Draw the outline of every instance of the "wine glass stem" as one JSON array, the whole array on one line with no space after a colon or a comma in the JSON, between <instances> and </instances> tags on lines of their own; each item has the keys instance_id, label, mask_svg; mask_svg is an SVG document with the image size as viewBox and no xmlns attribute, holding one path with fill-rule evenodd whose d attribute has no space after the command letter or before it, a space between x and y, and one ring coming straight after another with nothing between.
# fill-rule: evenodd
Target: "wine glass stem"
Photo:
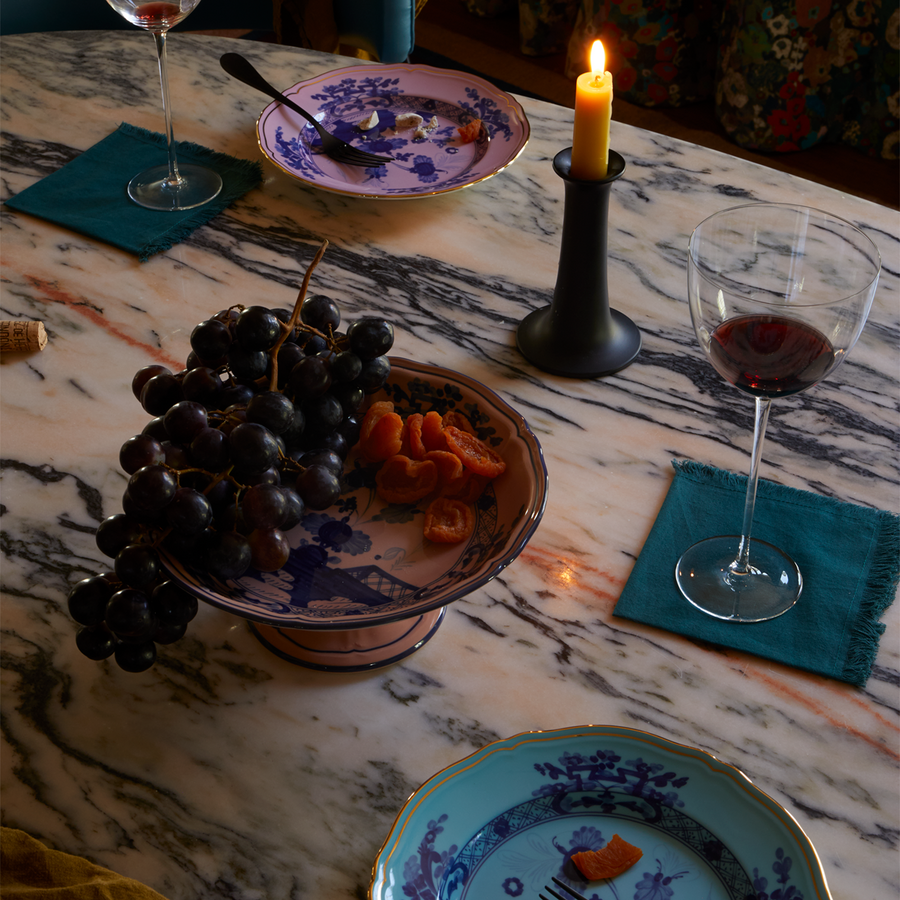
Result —
<instances>
[{"instance_id":1,"label":"wine glass stem","mask_svg":"<svg viewBox=\"0 0 900 900\"><path fill-rule=\"evenodd\" d=\"M163 109L165 119L169 173L165 184L174 190L183 182L178 170L168 86L166 55L166 31L153 33L157 51Z\"/></svg>"},{"instance_id":2,"label":"wine glass stem","mask_svg":"<svg viewBox=\"0 0 900 900\"><path fill-rule=\"evenodd\" d=\"M754 516L759 467L771 403L770 399L763 397L755 397L755 418L750 470L748 479L740 543L737 557L730 567L730 571L736 575L747 575L750 570L749 558L751 530Z\"/></svg>"}]
</instances>

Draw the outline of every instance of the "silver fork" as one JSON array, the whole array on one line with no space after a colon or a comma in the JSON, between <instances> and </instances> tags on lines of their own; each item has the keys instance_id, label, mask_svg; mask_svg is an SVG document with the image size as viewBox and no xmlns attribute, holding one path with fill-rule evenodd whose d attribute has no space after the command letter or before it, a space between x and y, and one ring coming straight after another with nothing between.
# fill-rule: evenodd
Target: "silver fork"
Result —
<instances>
[{"instance_id":1,"label":"silver fork","mask_svg":"<svg viewBox=\"0 0 900 900\"><path fill-rule=\"evenodd\" d=\"M374 155L360 150L331 134L309 113L269 84L248 60L239 54L230 52L220 56L220 64L227 73L249 86L257 89L302 115L316 130L321 138L323 151L331 158L340 163L364 167L376 167L392 161L392 157Z\"/></svg>"},{"instance_id":2,"label":"silver fork","mask_svg":"<svg viewBox=\"0 0 900 900\"><path fill-rule=\"evenodd\" d=\"M552 882L568 893L564 895L547 886L543 889L555 900L587 900L584 896L557 878L553 877ZM539 894L540 900L551 900L544 893Z\"/></svg>"}]
</instances>

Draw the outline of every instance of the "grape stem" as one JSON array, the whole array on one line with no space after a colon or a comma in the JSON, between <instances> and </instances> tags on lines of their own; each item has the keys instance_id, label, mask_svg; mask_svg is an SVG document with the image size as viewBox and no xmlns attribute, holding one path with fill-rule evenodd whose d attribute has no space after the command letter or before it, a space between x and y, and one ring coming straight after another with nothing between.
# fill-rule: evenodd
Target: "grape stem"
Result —
<instances>
[{"instance_id":1,"label":"grape stem","mask_svg":"<svg viewBox=\"0 0 900 900\"><path fill-rule=\"evenodd\" d=\"M322 258L329 243L327 239L323 239L322 243L305 273L291 317L288 323L282 325L282 333L270 352L272 363L272 369L270 379L270 391L276 391L278 382L278 364L277 355L279 350L287 338L291 334L299 319L301 306L306 296L312 273ZM310 328L309 330L319 334L315 329Z\"/></svg>"}]
</instances>

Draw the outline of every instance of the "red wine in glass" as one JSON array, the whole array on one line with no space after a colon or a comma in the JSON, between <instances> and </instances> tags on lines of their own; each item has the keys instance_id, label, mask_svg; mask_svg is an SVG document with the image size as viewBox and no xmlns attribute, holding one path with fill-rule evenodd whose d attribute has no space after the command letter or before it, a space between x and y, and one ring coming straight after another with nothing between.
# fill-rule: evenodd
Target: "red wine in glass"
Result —
<instances>
[{"instance_id":1,"label":"red wine in glass","mask_svg":"<svg viewBox=\"0 0 900 900\"><path fill-rule=\"evenodd\" d=\"M187 16L188 11L183 11L177 4L170 2L146 2L127 12L123 10L122 14L134 24L149 31L165 30L177 24Z\"/></svg>"},{"instance_id":2,"label":"red wine in glass","mask_svg":"<svg viewBox=\"0 0 900 900\"><path fill-rule=\"evenodd\" d=\"M790 395L807 389L822 379L833 367L835 354L830 341L816 329L798 320L776 315L744 315L727 320L714 329L710 337L709 358L716 370L733 385L751 395L771 398Z\"/></svg>"}]
</instances>

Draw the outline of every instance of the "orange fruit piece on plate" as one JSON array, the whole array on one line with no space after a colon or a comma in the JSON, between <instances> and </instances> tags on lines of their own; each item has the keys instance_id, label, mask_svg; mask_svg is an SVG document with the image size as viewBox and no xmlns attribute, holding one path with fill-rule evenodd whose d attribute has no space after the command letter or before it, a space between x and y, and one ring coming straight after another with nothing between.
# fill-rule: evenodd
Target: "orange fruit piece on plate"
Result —
<instances>
[{"instance_id":1,"label":"orange fruit piece on plate","mask_svg":"<svg viewBox=\"0 0 900 900\"><path fill-rule=\"evenodd\" d=\"M413 459L419 460L423 459L428 451L425 446L423 440L423 430L424 416L419 413L413 413L406 419L406 430L407 428L406 440L409 450L408 455Z\"/></svg>"},{"instance_id":2,"label":"orange fruit piece on plate","mask_svg":"<svg viewBox=\"0 0 900 900\"><path fill-rule=\"evenodd\" d=\"M447 448L443 433L443 427L442 416L433 409L425 414L422 425L422 441L427 451L442 450L446 450Z\"/></svg>"},{"instance_id":3,"label":"orange fruit piece on plate","mask_svg":"<svg viewBox=\"0 0 900 900\"><path fill-rule=\"evenodd\" d=\"M448 426L443 431L448 450L458 455L464 465L475 473L491 478L496 477L503 473L506 468L505 462L499 454L475 436L454 426Z\"/></svg>"},{"instance_id":4,"label":"orange fruit piece on plate","mask_svg":"<svg viewBox=\"0 0 900 900\"><path fill-rule=\"evenodd\" d=\"M471 143L478 139L482 126L482 119L475 119L464 126L458 127L457 130L460 135L460 139L463 144Z\"/></svg>"},{"instance_id":5,"label":"orange fruit piece on plate","mask_svg":"<svg viewBox=\"0 0 900 900\"><path fill-rule=\"evenodd\" d=\"M492 479L485 476L476 474L463 466L463 472L460 478L451 485L447 485L442 491L443 496L474 505Z\"/></svg>"},{"instance_id":6,"label":"orange fruit piece on plate","mask_svg":"<svg viewBox=\"0 0 900 900\"><path fill-rule=\"evenodd\" d=\"M399 453L403 442L404 424L400 415L392 411L387 411L374 418L374 422L369 425L362 430L359 445L362 453L366 459L372 462L376 462L384 460Z\"/></svg>"},{"instance_id":7,"label":"orange fruit piece on plate","mask_svg":"<svg viewBox=\"0 0 900 900\"><path fill-rule=\"evenodd\" d=\"M452 426L456 427L471 434L476 434L469 420L464 414L457 410L449 410L442 418L442 427L445 428Z\"/></svg>"},{"instance_id":8,"label":"orange fruit piece on plate","mask_svg":"<svg viewBox=\"0 0 900 900\"><path fill-rule=\"evenodd\" d=\"M448 451L428 451L424 458L433 461L438 469L440 489L442 493L454 490L462 485L466 471L459 457Z\"/></svg>"},{"instance_id":9,"label":"orange fruit piece on plate","mask_svg":"<svg viewBox=\"0 0 900 900\"><path fill-rule=\"evenodd\" d=\"M377 494L388 503L413 503L429 494L436 488L438 480L438 469L432 460L413 460L405 456L396 455L387 459L376 474Z\"/></svg>"},{"instance_id":10,"label":"orange fruit piece on plate","mask_svg":"<svg viewBox=\"0 0 900 900\"><path fill-rule=\"evenodd\" d=\"M459 543L468 538L474 529L475 515L472 505L446 497L439 497L433 500L426 511L424 527L424 535L428 540L438 543Z\"/></svg>"},{"instance_id":11,"label":"orange fruit piece on plate","mask_svg":"<svg viewBox=\"0 0 900 900\"><path fill-rule=\"evenodd\" d=\"M623 840L619 835L615 834L611 840L601 849L592 851L584 851L573 854L572 861L581 873L590 881L613 878L623 873L640 860L643 854L639 848Z\"/></svg>"}]
</instances>

